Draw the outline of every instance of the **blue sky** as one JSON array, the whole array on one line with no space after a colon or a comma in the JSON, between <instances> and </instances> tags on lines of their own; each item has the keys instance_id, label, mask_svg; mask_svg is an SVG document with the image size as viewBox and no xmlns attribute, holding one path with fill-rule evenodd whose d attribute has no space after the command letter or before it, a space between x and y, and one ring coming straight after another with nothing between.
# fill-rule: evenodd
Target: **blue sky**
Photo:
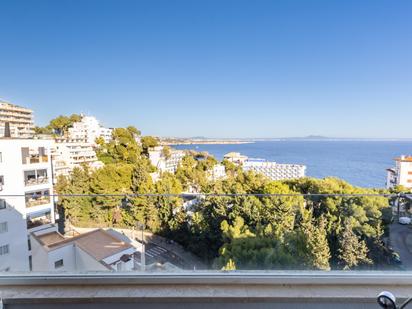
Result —
<instances>
[{"instance_id":1,"label":"blue sky","mask_svg":"<svg viewBox=\"0 0 412 309\"><path fill-rule=\"evenodd\" d=\"M0 98L34 109L36 123L42 125L56 115L82 112L94 115L107 126L116 127L134 124L146 134L166 136L258 137L306 136L312 134L339 137L412 137L412 1L366 1L224 0L184 0L110 1L104 0L38 1L0 0Z\"/></svg>"}]
</instances>

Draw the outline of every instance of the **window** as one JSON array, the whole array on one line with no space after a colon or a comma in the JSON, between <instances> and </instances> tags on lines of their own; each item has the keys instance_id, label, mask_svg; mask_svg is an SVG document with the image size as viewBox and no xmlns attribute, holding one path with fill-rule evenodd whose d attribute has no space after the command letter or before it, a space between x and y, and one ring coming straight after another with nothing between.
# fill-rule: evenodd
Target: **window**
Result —
<instances>
[{"instance_id":1,"label":"window","mask_svg":"<svg viewBox=\"0 0 412 309\"><path fill-rule=\"evenodd\" d=\"M2 152L0 152L0 163L4 162L2 160Z\"/></svg>"},{"instance_id":2,"label":"window","mask_svg":"<svg viewBox=\"0 0 412 309\"><path fill-rule=\"evenodd\" d=\"M64 266L63 259L62 259L55 261L55 269L60 268Z\"/></svg>"},{"instance_id":3,"label":"window","mask_svg":"<svg viewBox=\"0 0 412 309\"><path fill-rule=\"evenodd\" d=\"M6 207L6 201L4 199L0 199L0 209L5 209Z\"/></svg>"},{"instance_id":4,"label":"window","mask_svg":"<svg viewBox=\"0 0 412 309\"><path fill-rule=\"evenodd\" d=\"M0 191L4 188L2 188L4 184L4 176L0 176Z\"/></svg>"},{"instance_id":5,"label":"window","mask_svg":"<svg viewBox=\"0 0 412 309\"><path fill-rule=\"evenodd\" d=\"M0 225L0 234L3 233L7 232L8 230L8 223L6 222L1 222Z\"/></svg>"},{"instance_id":6,"label":"window","mask_svg":"<svg viewBox=\"0 0 412 309\"><path fill-rule=\"evenodd\" d=\"M0 256L3 255L5 255L9 253L9 244L5 244L7 245L0 246Z\"/></svg>"}]
</instances>

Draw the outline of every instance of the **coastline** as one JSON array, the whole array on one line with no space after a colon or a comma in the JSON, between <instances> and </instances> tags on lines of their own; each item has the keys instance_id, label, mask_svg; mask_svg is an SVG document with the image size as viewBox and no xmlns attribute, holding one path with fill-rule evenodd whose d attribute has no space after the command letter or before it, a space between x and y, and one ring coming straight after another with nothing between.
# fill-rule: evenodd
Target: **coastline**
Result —
<instances>
[{"instance_id":1,"label":"coastline","mask_svg":"<svg viewBox=\"0 0 412 309\"><path fill-rule=\"evenodd\" d=\"M252 141L182 141L180 142L162 142L162 145L166 145L170 146L177 145L228 145L247 144L252 144L256 142Z\"/></svg>"}]
</instances>

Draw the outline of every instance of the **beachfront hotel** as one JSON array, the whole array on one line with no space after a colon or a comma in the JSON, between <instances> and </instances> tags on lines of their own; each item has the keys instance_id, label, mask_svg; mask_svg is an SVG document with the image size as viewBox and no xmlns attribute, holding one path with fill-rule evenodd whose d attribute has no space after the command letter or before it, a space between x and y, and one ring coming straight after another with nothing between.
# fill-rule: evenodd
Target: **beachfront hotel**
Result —
<instances>
[{"instance_id":1,"label":"beachfront hotel","mask_svg":"<svg viewBox=\"0 0 412 309\"><path fill-rule=\"evenodd\" d=\"M395 167L387 169L387 176L386 187L389 189L399 185L408 188L412 188L412 156L401 155L400 157L395 158Z\"/></svg>"},{"instance_id":2,"label":"beachfront hotel","mask_svg":"<svg viewBox=\"0 0 412 309\"><path fill-rule=\"evenodd\" d=\"M305 165L295 164L281 164L274 162L270 162L263 159L257 159L249 158L246 156L236 152L232 152L225 155L224 159L236 164L241 165L244 171L252 171L265 176L273 180L279 180L300 178L305 177L306 167Z\"/></svg>"}]
</instances>

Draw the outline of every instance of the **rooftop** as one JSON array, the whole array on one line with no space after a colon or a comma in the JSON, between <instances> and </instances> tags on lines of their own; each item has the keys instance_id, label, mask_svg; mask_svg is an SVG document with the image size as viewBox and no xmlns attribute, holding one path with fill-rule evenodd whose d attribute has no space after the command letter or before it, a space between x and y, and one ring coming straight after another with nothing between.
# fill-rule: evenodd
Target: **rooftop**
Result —
<instances>
[{"instance_id":1,"label":"rooftop","mask_svg":"<svg viewBox=\"0 0 412 309\"><path fill-rule=\"evenodd\" d=\"M412 162L412 156L401 156L399 157L398 157L394 159L395 161L408 162Z\"/></svg>"},{"instance_id":2,"label":"rooftop","mask_svg":"<svg viewBox=\"0 0 412 309\"><path fill-rule=\"evenodd\" d=\"M89 254L97 260L100 261L106 258L122 251L134 247L126 242L124 242L102 229L98 229L70 238L65 238L57 232L53 232L41 235L33 236L48 250L53 250L73 243Z\"/></svg>"}]
</instances>

